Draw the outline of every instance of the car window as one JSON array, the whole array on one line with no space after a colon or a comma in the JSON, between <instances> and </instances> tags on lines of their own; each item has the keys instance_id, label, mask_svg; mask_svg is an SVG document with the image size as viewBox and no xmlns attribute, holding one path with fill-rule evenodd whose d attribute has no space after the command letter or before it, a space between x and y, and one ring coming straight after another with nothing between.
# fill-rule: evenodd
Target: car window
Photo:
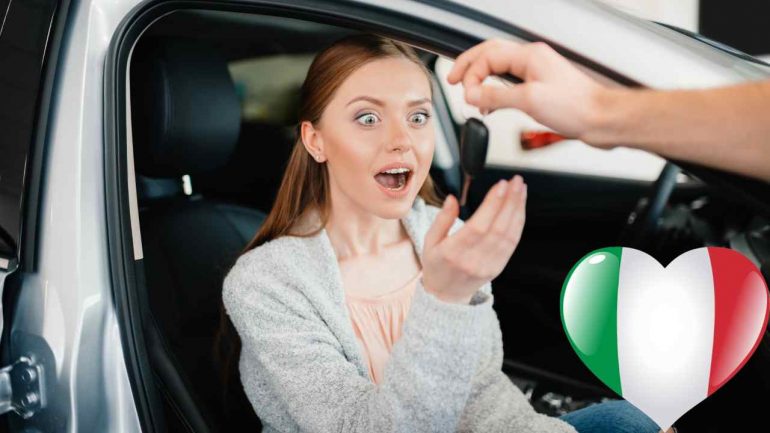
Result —
<instances>
[{"instance_id":1,"label":"car window","mask_svg":"<svg viewBox=\"0 0 770 433\"><path fill-rule=\"evenodd\" d=\"M299 99L299 90L315 54L301 54L299 55L278 55L235 61L228 64L228 68L232 77L241 102L243 120L249 122L260 122L278 124L289 124L295 121Z\"/></svg>"},{"instance_id":2,"label":"car window","mask_svg":"<svg viewBox=\"0 0 770 433\"><path fill-rule=\"evenodd\" d=\"M666 161L657 155L640 150L620 147L609 150L604 150L592 147L579 140L560 140L546 147L527 149L523 148L521 142L522 133L528 133L547 139L550 130L520 110L506 109L496 111L482 118L489 129L490 137L486 164L514 168L518 167L529 169L601 176L610 178L652 181L657 179ZM460 124L464 123L468 117L482 117L477 109L465 102L461 84L449 85L446 78L454 63L451 59L440 57L436 63L436 73L447 97L453 119ZM504 85L496 78L488 78L485 84ZM684 181L689 178L681 174L679 181Z\"/></svg>"},{"instance_id":3,"label":"car window","mask_svg":"<svg viewBox=\"0 0 770 433\"><path fill-rule=\"evenodd\" d=\"M53 0L16 0L12 2L0 0L0 97L0 258L17 254L21 236L22 219L25 205L30 213L35 200L25 204L23 194L31 175L31 150L38 131L36 117L40 102L41 85L52 23L58 2Z\"/></svg>"}]
</instances>

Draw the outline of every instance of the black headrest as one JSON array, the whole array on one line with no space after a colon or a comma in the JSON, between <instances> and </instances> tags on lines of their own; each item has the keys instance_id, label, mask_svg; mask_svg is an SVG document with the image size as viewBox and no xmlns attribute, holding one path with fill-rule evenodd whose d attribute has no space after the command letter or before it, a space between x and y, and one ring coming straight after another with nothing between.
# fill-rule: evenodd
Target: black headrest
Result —
<instances>
[{"instance_id":1,"label":"black headrest","mask_svg":"<svg viewBox=\"0 0 770 433\"><path fill-rule=\"evenodd\" d=\"M147 205L153 202L165 200L170 197L179 197L184 195L182 179L176 178L150 178L137 173L136 177L137 193L138 202L140 206Z\"/></svg>"},{"instance_id":2,"label":"black headrest","mask_svg":"<svg viewBox=\"0 0 770 433\"><path fill-rule=\"evenodd\" d=\"M214 49L201 41L193 41L177 38L154 38L142 40L135 48L131 64L131 108L134 152L137 172L152 177L178 177L184 174L193 174L218 168L226 163L238 140L240 124L240 103L225 59Z\"/></svg>"}]
</instances>

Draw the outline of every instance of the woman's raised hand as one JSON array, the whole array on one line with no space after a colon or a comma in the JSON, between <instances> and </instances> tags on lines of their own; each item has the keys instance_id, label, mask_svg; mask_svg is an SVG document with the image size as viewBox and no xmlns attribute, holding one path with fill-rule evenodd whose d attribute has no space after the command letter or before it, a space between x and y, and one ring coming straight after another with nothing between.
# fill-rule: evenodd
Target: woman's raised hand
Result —
<instances>
[{"instance_id":1,"label":"woman's raised hand","mask_svg":"<svg viewBox=\"0 0 770 433\"><path fill-rule=\"evenodd\" d=\"M459 215L459 204L454 196L448 195L443 206L426 235L423 256L423 281L425 290L446 302L467 304L477 290L500 274L508 262L519 242L525 221L526 185L520 175L515 175L510 181L502 180L489 190L483 202L475 212L455 234L448 235L449 230Z\"/></svg>"}]
</instances>

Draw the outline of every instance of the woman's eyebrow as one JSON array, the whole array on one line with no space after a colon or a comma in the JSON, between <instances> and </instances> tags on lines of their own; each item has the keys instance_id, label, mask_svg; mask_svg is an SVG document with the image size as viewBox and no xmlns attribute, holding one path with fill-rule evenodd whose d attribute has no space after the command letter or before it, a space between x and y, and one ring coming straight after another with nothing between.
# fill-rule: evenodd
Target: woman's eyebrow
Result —
<instances>
[{"instance_id":1,"label":"woman's eyebrow","mask_svg":"<svg viewBox=\"0 0 770 433\"><path fill-rule=\"evenodd\" d=\"M408 106L414 106L426 103L432 104L432 100L429 98L419 98L421 99L414 100L408 103Z\"/></svg>"},{"instance_id":2,"label":"woman's eyebrow","mask_svg":"<svg viewBox=\"0 0 770 433\"><path fill-rule=\"evenodd\" d=\"M375 98L367 96L359 96L352 99L346 106L351 104L357 101L362 100L368 101L376 105L384 106L384 102ZM422 98L408 102L408 106L413 106L422 104L427 102L432 104L432 100L429 98Z\"/></svg>"}]
</instances>

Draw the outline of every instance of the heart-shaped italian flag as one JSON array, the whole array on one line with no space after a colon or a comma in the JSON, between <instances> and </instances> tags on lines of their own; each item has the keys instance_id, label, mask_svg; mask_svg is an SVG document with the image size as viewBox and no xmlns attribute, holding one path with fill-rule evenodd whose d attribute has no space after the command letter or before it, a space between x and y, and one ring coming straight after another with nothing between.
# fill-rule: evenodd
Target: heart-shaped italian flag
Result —
<instances>
[{"instance_id":1,"label":"heart-shaped italian flag","mask_svg":"<svg viewBox=\"0 0 770 433\"><path fill-rule=\"evenodd\" d=\"M592 251L577 262L570 271L563 285L561 297L561 318L568 339L580 358L592 372L610 388L645 413L664 430L668 429L679 417L720 388L742 368L757 348L765 332L770 314L770 298L766 283L756 266L741 254L728 248L706 247L691 250L679 256L666 267L644 252L627 247L610 247Z\"/></svg>"}]
</instances>

